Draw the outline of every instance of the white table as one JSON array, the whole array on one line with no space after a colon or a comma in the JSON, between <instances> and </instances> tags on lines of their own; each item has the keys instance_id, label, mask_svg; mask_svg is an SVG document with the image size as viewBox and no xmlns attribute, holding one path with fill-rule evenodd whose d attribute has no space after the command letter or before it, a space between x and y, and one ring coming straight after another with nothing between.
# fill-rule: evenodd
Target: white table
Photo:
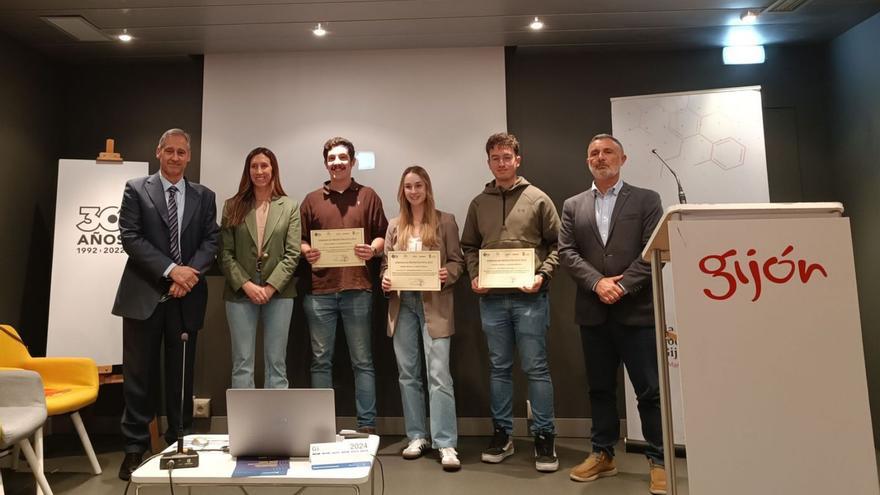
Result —
<instances>
[{"instance_id":1,"label":"white table","mask_svg":"<svg viewBox=\"0 0 880 495\"><path fill-rule=\"evenodd\" d=\"M372 461L370 466L335 469L312 470L308 458L291 458L287 475L277 475L238 477L232 477L236 464L236 458L225 452L218 450L228 445L228 435L190 435L184 438L184 445L199 451L199 466L195 468L179 469L173 470L171 479L175 487L212 486L253 486L258 487L283 486L307 488L312 487L350 487L356 494L360 493L360 486L370 480L371 488L373 494ZM141 488L150 486L159 487L167 487L169 483L169 471L159 469L160 456L156 456L132 473L131 481L135 486L135 493L139 494ZM374 461L379 446L379 437L371 434L368 440L368 448ZM208 441L207 445L197 447L191 445L194 438L204 439ZM176 444L169 447L166 451L176 451Z\"/></svg>"}]
</instances>

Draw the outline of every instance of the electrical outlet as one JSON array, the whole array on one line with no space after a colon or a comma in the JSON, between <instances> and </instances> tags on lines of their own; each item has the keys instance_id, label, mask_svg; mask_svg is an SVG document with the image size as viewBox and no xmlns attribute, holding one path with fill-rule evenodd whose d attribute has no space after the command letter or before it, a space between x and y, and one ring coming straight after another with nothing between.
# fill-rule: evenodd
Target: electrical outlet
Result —
<instances>
[{"instance_id":1,"label":"electrical outlet","mask_svg":"<svg viewBox=\"0 0 880 495\"><path fill-rule=\"evenodd\" d=\"M210 398L197 398L193 397L193 418L210 418Z\"/></svg>"}]
</instances>

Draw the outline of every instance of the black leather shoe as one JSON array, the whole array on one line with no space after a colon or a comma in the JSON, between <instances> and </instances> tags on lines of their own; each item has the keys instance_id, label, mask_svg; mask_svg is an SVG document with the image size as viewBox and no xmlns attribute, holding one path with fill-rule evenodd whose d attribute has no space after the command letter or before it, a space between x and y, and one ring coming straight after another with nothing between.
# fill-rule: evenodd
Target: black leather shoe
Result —
<instances>
[{"instance_id":1,"label":"black leather shoe","mask_svg":"<svg viewBox=\"0 0 880 495\"><path fill-rule=\"evenodd\" d=\"M126 453L125 457L120 467L118 477L124 481L129 481L131 477L132 472L138 468L142 461L143 453Z\"/></svg>"}]
</instances>

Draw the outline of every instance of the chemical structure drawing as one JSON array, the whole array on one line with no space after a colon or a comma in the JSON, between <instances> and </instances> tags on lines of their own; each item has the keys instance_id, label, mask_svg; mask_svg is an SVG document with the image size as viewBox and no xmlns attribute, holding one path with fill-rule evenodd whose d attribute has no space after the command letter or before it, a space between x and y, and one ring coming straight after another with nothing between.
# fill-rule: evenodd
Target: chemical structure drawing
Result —
<instances>
[{"instance_id":1,"label":"chemical structure drawing","mask_svg":"<svg viewBox=\"0 0 880 495\"><path fill-rule=\"evenodd\" d=\"M747 148L737 137L739 127L744 124L738 119L732 118L725 108L733 104L722 97L708 97L704 95L681 95L670 98L665 98L657 104L641 109L634 107L626 110L623 115L627 131L645 135L647 139L663 158L679 167L715 166L723 170L730 170L745 164Z\"/></svg>"}]
</instances>

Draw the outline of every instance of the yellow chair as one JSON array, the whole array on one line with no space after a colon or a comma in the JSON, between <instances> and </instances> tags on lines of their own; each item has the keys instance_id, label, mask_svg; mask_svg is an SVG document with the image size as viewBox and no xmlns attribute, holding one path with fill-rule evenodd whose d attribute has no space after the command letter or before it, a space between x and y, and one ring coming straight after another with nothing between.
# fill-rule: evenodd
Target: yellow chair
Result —
<instances>
[{"instance_id":1,"label":"yellow chair","mask_svg":"<svg viewBox=\"0 0 880 495\"><path fill-rule=\"evenodd\" d=\"M102 471L79 413L81 409L95 402L97 398L99 383L96 363L91 358L65 357L53 357L35 358L30 355L27 348L15 329L7 325L0 325L0 367L17 368L34 371L41 376L44 386L46 407L48 416L69 414L80 438L94 473L100 475ZM35 432L34 448L42 471L43 457L42 427ZM13 462L18 461L15 455Z\"/></svg>"}]
</instances>

